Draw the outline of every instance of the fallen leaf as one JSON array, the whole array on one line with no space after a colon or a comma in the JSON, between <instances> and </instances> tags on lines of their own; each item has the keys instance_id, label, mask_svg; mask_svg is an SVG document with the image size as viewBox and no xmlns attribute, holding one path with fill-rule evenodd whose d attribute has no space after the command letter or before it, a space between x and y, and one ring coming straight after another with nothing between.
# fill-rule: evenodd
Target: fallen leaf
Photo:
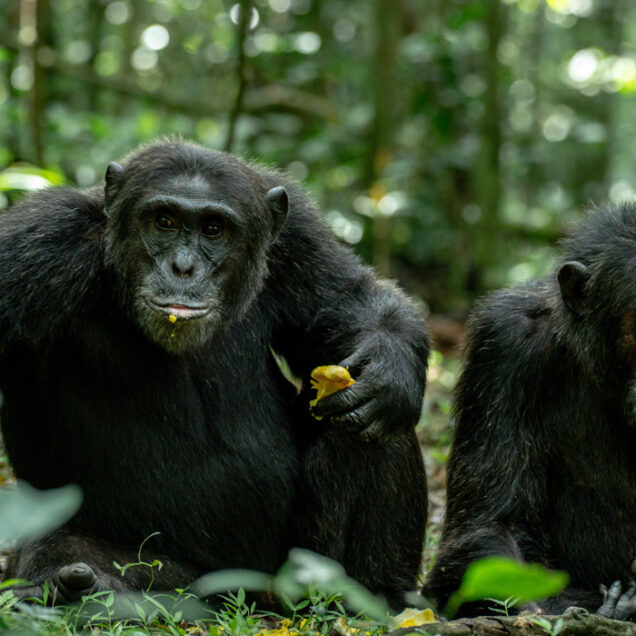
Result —
<instances>
[{"instance_id":1,"label":"fallen leaf","mask_svg":"<svg viewBox=\"0 0 636 636\"><path fill-rule=\"evenodd\" d=\"M438 618L430 608L422 610L414 608L407 608L402 612L394 617L395 624L395 628L401 628L416 627L420 625L436 623L440 621Z\"/></svg>"}]
</instances>

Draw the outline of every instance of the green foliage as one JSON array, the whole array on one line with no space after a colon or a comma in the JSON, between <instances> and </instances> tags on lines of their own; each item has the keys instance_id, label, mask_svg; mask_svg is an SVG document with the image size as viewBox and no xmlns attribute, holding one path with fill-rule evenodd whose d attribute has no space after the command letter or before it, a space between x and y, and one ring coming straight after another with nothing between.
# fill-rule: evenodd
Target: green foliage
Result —
<instances>
[{"instance_id":1,"label":"green foliage","mask_svg":"<svg viewBox=\"0 0 636 636\"><path fill-rule=\"evenodd\" d=\"M87 630L117 634L138 632L182 635L186 634L207 633L215 635L249 636L272 629L271 636L298 636L304 633L327 635L332 632L335 621L346 621L347 625L356 626L359 620L349 616L345 607L361 613L365 632L373 633L386 630L390 623L387 605L347 576L340 565L328 559L304 550L293 550L288 561L276 576L241 570L215 572L201 578L192 587L192 591L178 590L174 593L160 593L149 590L141 593L117 594L113 592L100 592L83 597L79 603L67 608L48 608L41 601L30 604L18 602L11 591L0 591L0 629L32 629L40 633L60 633ZM287 611L288 617L258 611L255 604L247 601L246 592L276 592ZM224 603L215 609L199 600L199 596L220 595ZM131 567L156 565L145 563L139 558L139 562L118 566L123 573Z\"/></svg>"},{"instance_id":2,"label":"green foliage","mask_svg":"<svg viewBox=\"0 0 636 636\"><path fill-rule=\"evenodd\" d=\"M336 562L323 556L303 549L295 548L290 551L288 561L280 570L273 582L273 590L282 598L290 599L293 604L316 589L329 596L336 595L342 597L345 605L355 612L367 615L377 621L385 619L388 612L388 607L383 599L376 597L360 584L346 575L343 567Z\"/></svg>"},{"instance_id":3,"label":"green foliage","mask_svg":"<svg viewBox=\"0 0 636 636\"><path fill-rule=\"evenodd\" d=\"M472 563L467 569L460 587L450 598L444 612L447 616L452 617L463 603L485 599L508 599L500 602L504 608L514 605L526 603L535 600L540 600L556 595L567 585L569 578L566 572L549 570L538 564L526 564L506 557L488 557Z\"/></svg>"},{"instance_id":4,"label":"green foliage","mask_svg":"<svg viewBox=\"0 0 636 636\"><path fill-rule=\"evenodd\" d=\"M137 562L121 565L117 562L113 562L114 567L118 570L122 577L125 576L128 569L135 567L147 567L150 571L150 580L147 591L151 589L154 582L155 571L161 570L163 564L160 560L156 559L151 562L147 562L143 560L141 554L144 546L149 539L160 534L160 532L155 532L144 539L139 548L137 556Z\"/></svg>"},{"instance_id":5,"label":"green foliage","mask_svg":"<svg viewBox=\"0 0 636 636\"><path fill-rule=\"evenodd\" d=\"M21 541L41 536L65 522L78 510L82 500L81 490L77 487L72 485L47 491L37 491L24 482L20 482L15 486L11 486L0 489L0 546L5 546L14 541Z\"/></svg>"},{"instance_id":6,"label":"green foliage","mask_svg":"<svg viewBox=\"0 0 636 636\"><path fill-rule=\"evenodd\" d=\"M17 164L0 172L0 192L5 192L15 190L22 190L29 191L51 186L64 184L65 180L64 176L58 172L51 170L47 170L25 164Z\"/></svg>"},{"instance_id":7,"label":"green foliage","mask_svg":"<svg viewBox=\"0 0 636 636\"><path fill-rule=\"evenodd\" d=\"M231 570L214 572L203 577L193 584L193 588L200 597L224 592L228 589L240 588L250 591L273 592L291 608L297 608L300 600L314 595L318 592L329 597L339 597L352 610L380 621L386 618L389 608L383 600L373 595L364 587L346 575L343 567L335 561L307 550L296 548L290 551L288 560L274 577L257 572L245 570Z\"/></svg>"},{"instance_id":8,"label":"green foliage","mask_svg":"<svg viewBox=\"0 0 636 636\"><path fill-rule=\"evenodd\" d=\"M433 2L423 12L417 0L394 3L389 0L254 0L252 20L244 39L243 98L232 150L287 168L315 192L334 231L369 260L408 284L436 312L464 313L475 296L487 289L542 275L554 264L554 243L589 201L634 199L632 102L636 97L636 60L630 44L636 31L636 8L627 3L532 0ZM32 49L30 39L18 45L21 5L0 14L0 169L18 160L53 167L83 187L100 182L107 163L157 135L180 134L222 150L239 87L237 15L232 2L189 0L92 3L42 0ZM397 53L390 73L383 72L389 57L375 54L381 42L389 42ZM494 65L488 52L490 40L498 52ZM32 188L36 180L21 180L20 187ZM34 74L33 58L43 66ZM377 20L381 9L389 19Z\"/></svg>"},{"instance_id":9,"label":"green foliage","mask_svg":"<svg viewBox=\"0 0 636 636\"><path fill-rule=\"evenodd\" d=\"M540 627L550 636L558 636L562 632L564 625L564 618L559 618L553 622L547 619L543 618L532 618L533 623Z\"/></svg>"}]
</instances>

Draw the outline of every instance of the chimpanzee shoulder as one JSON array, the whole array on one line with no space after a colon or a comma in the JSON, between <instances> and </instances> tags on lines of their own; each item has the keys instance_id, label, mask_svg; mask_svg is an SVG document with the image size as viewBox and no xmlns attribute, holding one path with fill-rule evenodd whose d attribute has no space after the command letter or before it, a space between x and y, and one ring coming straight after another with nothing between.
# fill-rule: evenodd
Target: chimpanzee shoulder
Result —
<instances>
[{"instance_id":1,"label":"chimpanzee shoulder","mask_svg":"<svg viewBox=\"0 0 636 636\"><path fill-rule=\"evenodd\" d=\"M103 197L99 189L79 190L68 188L50 188L34 194L4 213L0 225L0 271L4 272L0 280L0 322L3 334L0 344L16 338L28 342L36 342L68 328L69 320L73 320L99 296L99 285L104 273L103 242L106 219L103 210ZM61 288L65 294L58 294Z\"/></svg>"}]
</instances>

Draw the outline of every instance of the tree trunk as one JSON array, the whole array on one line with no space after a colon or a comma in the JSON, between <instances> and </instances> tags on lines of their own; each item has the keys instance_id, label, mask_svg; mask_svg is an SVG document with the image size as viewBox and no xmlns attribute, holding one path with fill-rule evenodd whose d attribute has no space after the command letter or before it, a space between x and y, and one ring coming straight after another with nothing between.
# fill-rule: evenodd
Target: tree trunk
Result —
<instances>
[{"instance_id":1,"label":"tree trunk","mask_svg":"<svg viewBox=\"0 0 636 636\"><path fill-rule=\"evenodd\" d=\"M486 78L487 84L484 99L484 113L481 124L481 148L474 176L473 190L481 213L481 218L476 228L478 232L474 246L474 253L477 279L476 284L479 292L483 287L482 279L484 271L490 266L493 257L492 245L500 226L501 180L499 154L502 138L500 124L503 119L500 97L498 49L504 31L503 6L500 1L485 3L485 21L488 39L488 46L485 53L482 77Z\"/></svg>"},{"instance_id":2,"label":"tree trunk","mask_svg":"<svg viewBox=\"0 0 636 636\"><path fill-rule=\"evenodd\" d=\"M252 0L240 0L239 4L240 8L237 27L236 53L237 57L236 78L237 76L237 90L235 100L230 115L228 125L228 130L224 149L227 153L232 151L235 139L237 122L243 107L243 103L246 85L246 64L245 43L250 27L253 5Z\"/></svg>"},{"instance_id":3,"label":"tree trunk","mask_svg":"<svg viewBox=\"0 0 636 636\"><path fill-rule=\"evenodd\" d=\"M397 106L400 102L397 78L398 49L402 31L402 0L376 0L375 7L376 41L375 50L373 87L374 117L370 131L365 180L372 193L381 193L384 189L381 182L383 172L392 159L394 138L397 119ZM372 262L376 269L387 277L390 273L390 261L391 245L390 234L391 226L389 217L377 211L372 227Z\"/></svg>"},{"instance_id":4,"label":"tree trunk","mask_svg":"<svg viewBox=\"0 0 636 636\"><path fill-rule=\"evenodd\" d=\"M38 165L43 165L43 116L45 104L46 86L45 88L46 76L44 70L39 62L38 52L45 44L43 37L46 27L50 22L48 0L20 0L20 63L26 67L32 75L32 84L25 101L30 124L32 143L32 161ZM42 25L42 33L39 31Z\"/></svg>"}]
</instances>

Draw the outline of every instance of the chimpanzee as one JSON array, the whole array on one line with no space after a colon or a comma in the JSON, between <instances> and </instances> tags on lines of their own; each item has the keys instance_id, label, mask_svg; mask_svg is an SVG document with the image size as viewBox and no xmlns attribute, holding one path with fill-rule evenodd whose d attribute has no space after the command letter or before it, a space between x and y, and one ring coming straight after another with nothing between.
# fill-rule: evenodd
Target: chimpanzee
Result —
<instances>
[{"instance_id":1,"label":"chimpanzee","mask_svg":"<svg viewBox=\"0 0 636 636\"><path fill-rule=\"evenodd\" d=\"M594 210L563 245L563 257L554 275L511 289L496 292L480 304L469 321L465 365L455 393L456 430L448 465L448 492L447 511L439 553L424 592L444 606L450 594L457 588L469 562L491 555L503 555L568 571L571 585L559 596L533 606L536 611L560 612L572 604L614 618L625 618L636 611L636 598L631 565L636 557L636 204ZM462 615L487 613L491 603L463 606ZM599 586L612 584L609 591Z\"/></svg>"},{"instance_id":2,"label":"chimpanzee","mask_svg":"<svg viewBox=\"0 0 636 636\"><path fill-rule=\"evenodd\" d=\"M43 490L72 482L82 487L85 501L77 515L60 530L17 551L5 575L32 580L35 594L45 581L56 588L57 602L71 600L93 590L143 588L150 583L150 570L131 567L123 578L112 563L137 562L137 550L146 537L143 559L159 558L164 567L154 574L154 588L165 589L186 585L202 573L223 568L249 568L273 573L285 559L291 546L307 547L340 561L349 574L399 607L404 590L413 587L420 562L427 507L425 472L413 429L421 409L429 347L427 330L417 311L395 286L379 278L331 235L301 188L279 173L185 141L165 140L141 148L106 171L105 186L89 189L53 188L34 195L0 217L0 384L4 397L1 420L8 455L18 477ZM309 375L314 366L336 363L349 368L356 384L319 402L310 415ZM271 351L281 354L304 385L300 395L281 373Z\"/></svg>"}]
</instances>

